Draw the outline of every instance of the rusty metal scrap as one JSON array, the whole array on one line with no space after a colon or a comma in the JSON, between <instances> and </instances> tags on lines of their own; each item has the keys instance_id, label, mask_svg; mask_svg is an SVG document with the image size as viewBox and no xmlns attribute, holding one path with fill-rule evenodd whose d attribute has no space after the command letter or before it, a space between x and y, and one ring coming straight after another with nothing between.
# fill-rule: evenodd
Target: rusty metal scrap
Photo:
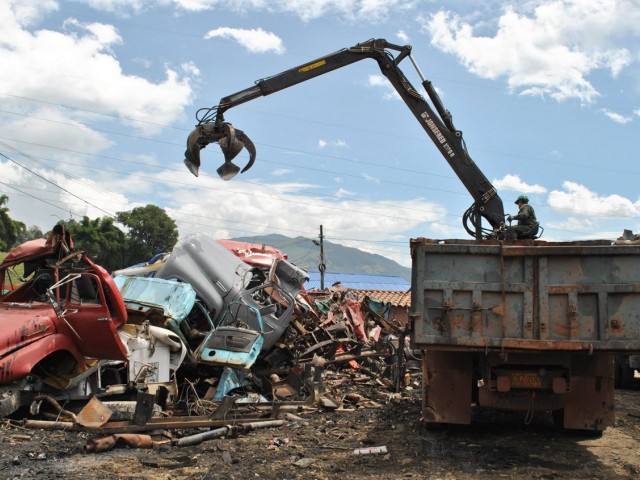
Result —
<instances>
[{"instance_id":1,"label":"rusty metal scrap","mask_svg":"<svg viewBox=\"0 0 640 480\"><path fill-rule=\"evenodd\" d=\"M73 412L63 409L57 401L53 398L49 396L45 395L37 395L34 399L31 405L30 410L32 414L39 413L40 408L43 402L46 402L52 405L57 411L59 416L66 416L67 418L71 418L74 423L78 422L77 416Z\"/></svg>"},{"instance_id":2,"label":"rusty metal scrap","mask_svg":"<svg viewBox=\"0 0 640 480\"><path fill-rule=\"evenodd\" d=\"M246 433L257 428L281 427L286 421L278 419L289 412L297 413L324 410L350 411L356 408L378 408L380 399L386 399L400 388L408 385L405 381L406 368L404 327L367 306L368 297L359 300L357 295L347 289L331 287L330 291L303 293L298 297L294 317L273 347L259 355L258 360L251 368L242 370L240 380L231 392L214 401L214 396L221 385L221 369L209 369L205 378L197 378L194 374L202 371L185 371L179 386L173 379L174 395L161 395L163 389L152 388L157 384L132 383L123 388L107 387L104 394L136 394L135 411L125 420L119 420L98 398L94 397L76 414L61 407L53 397L37 396L32 413L55 421L24 420L22 425L27 428L75 430L103 436L89 441L85 447L86 452L103 452L122 444L134 448L152 448L157 444L147 433L176 429L205 428L209 431L169 441L172 446L180 447L194 445L209 439ZM44 404L52 407L56 413L42 412ZM163 416L153 415L160 404Z\"/></svg>"},{"instance_id":3,"label":"rusty metal scrap","mask_svg":"<svg viewBox=\"0 0 640 480\"><path fill-rule=\"evenodd\" d=\"M300 401L307 406L333 409L342 407L342 394L347 385L394 391L398 391L405 386L405 338L407 334L403 325L368 307L369 297L360 298L351 290L333 286L331 290L320 292L303 292L298 296L294 317L273 347L262 353L251 369L237 370L238 376L230 385L221 381L225 374L213 370L210 377L201 379L185 376L181 390L175 405L188 415L205 416L211 414L222 405L218 399L230 396L243 399L244 405L227 404L222 415L236 415L240 412L263 412L277 405L284 410L293 402ZM344 376L335 376L340 372L350 372ZM363 401L360 406L373 404ZM262 399L250 401L251 396Z\"/></svg>"},{"instance_id":4,"label":"rusty metal scrap","mask_svg":"<svg viewBox=\"0 0 640 480\"><path fill-rule=\"evenodd\" d=\"M280 350L280 354L270 352L266 357L269 367L256 372L273 381L273 373L278 375L278 380L271 382L273 395L291 399L297 387L300 395L314 396L313 389L305 388L314 383L306 379L308 375L301 367L309 364L331 370L351 369L363 373L377 386L397 390L401 384L400 380L404 375L402 369L406 363L402 359L404 352L404 329L392 319L387 319L368 306L369 298L365 296L361 301L355 292L338 286L322 292L308 292L304 295L306 308L303 314L298 313L274 350ZM290 356L283 356L283 350Z\"/></svg>"},{"instance_id":5,"label":"rusty metal scrap","mask_svg":"<svg viewBox=\"0 0 640 480\"><path fill-rule=\"evenodd\" d=\"M129 434L114 434L106 437L91 439L88 440L84 448L85 452L90 453L98 453L108 451L119 445L123 445L133 448L153 448L156 443L149 435Z\"/></svg>"}]
</instances>

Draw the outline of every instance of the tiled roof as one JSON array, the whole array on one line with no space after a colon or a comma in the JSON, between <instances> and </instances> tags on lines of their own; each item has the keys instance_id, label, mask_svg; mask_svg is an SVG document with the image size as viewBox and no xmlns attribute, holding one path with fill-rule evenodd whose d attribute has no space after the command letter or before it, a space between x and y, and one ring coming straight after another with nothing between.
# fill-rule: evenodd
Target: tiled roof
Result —
<instances>
[{"instance_id":1,"label":"tiled roof","mask_svg":"<svg viewBox=\"0 0 640 480\"><path fill-rule=\"evenodd\" d=\"M373 299L399 307L410 307L411 303L411 296L410 291L404 291L372 290L355 290L361 301L366 295Z\"/></svg>"}]
</instances>

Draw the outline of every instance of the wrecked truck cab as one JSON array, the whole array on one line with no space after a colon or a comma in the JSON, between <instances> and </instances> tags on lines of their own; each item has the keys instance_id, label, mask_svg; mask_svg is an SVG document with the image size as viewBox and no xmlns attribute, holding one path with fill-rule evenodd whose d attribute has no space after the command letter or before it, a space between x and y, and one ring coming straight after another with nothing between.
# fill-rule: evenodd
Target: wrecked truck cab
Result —
<instances>
[{"instance_id":1,"label":"wrecked truck cab","mask_svg":"<svg viewBox=\"0 0 640 480\"><path fill-rule=\"evenodd\" d=\"M129 315L129 324L124 327L149 324L151 328L164 327L176 334L189 349L190 362L218 366L229 366L233 368L248 368L254 363L264 343L261 314L257 307L239 302L233 302L227 306L219 324L216 328L204 308L202 308L191 285L177 280L119 275L114 278L124 299ZM247 319L249 315L257 318L257 330L251 327L256 323Z\"/></svg>"},{"instance_id":2,"label":"wrecked truck cab","mask_svg":"<svg viewBox=\"0 0 640 480\"><path fill-rule=\"evenodd\" d=\"M128 313L128 324L137 325L147 324L169 330L178 336L184 345L188 347L191 362L196 361L192 353L199 345L206 333L214 328L213 321L192 286L187 283L172 279L118 275L114 279L124 300Z\"/></svg>"},{"instance_id":3,"label":"wrecked truck cab","mask_svg":"<svg viewBox=\"0 0 640 480\"><path fill-rule=\"evenodd\" d=\"M215 324L198 298L191 285L177 280L119 275L113 279L119 287L129 315L128 325L141 325L146 324L167 329L177 335L187 348L190 362L204 365L227 366L234 368L248 368L254 363L265 344L270 348L280 337L290 322L295 300L289 293L270 282L242 291L227 305Z\"/></svg>"},{"instance_id":4,"label":"wrecked truck cab","mask_svg":"<svg viewBox=\"0 0 640 480\"><path fill-rule=\"evenodd\" d=\"M0 334L3 339L0 349L0 383L3 391L0 395L0 416L9 415L20 406L20 392L44 388L60 391L74 385L72 380L90 369L101 359L126 360L127 350L116 331L127 319L126 309L113 280L106 270L92 262L83 252L74 250L71 237L58 225L48 239L34 240L21 245L8 254L0 265Z\"/></svg>"},{"instance_id":5,"label":"wrecked truck cab","mask_svg":"<svg viewBox=\"0 0 640 480\"><path fill-rule=\"evenodd\" d=\"M177 334L190 351L191 360L201 364L217 365L226 364L233 366L248 363L229 358L229 362L221 362L222 351L215 357L213 352L202 354L207 349L221 350L220 345L244 345L247 338L251 338L251 344L260 346L256 352L270 348L282 335L290 321L296 300L288 292L272 282L267 282L250 289L242 290L224 307L224 311L215 320L210 317L205 307L197 296L191 285L174 279L167 279L118 275L114 279L125 302L129 318L128 323L139 325L147 323L156 327L165 328Z\"/></svg>"},{"instance_id":6,"label":"wrecked truck cab","mask_svg":"<svg viewBox=\"0 0 640 480\"><path fill-rule=\"evenodd\" d=\"M155 277L165 279L173 279L190 284L198 295L206 305L209 312L214 321L223 312L226 298L233 298L241 291L249 286L253 276L253 269L213 239L201 234L194 234L177 243L159 271L157 271Z\"/></svg>"},{"instance_id":7,"label":"wrecked truck cab","mask_svg":"<svg viewBox=\"0 0 640 480\"><path fill-rule=\"evenodd\" d=\"M230 304L226 309L219 325L209 333L195 353L199 362L206 364L245 369L250 368L256 361L264 343L263 326L262 317L259 309L253 305L249 305L239 301ZM246 321L252 317L255 321L257 328L252 328Z\"/></svg>"},{"instance_id":8,"label":"wrecked truck cab","mask_svg":"<svg viewBox=\"0 0 640 480\"><path fill-rule=\"evenodd\" d=\"M162 267L156 274L156 278L172 279L189 283L206 306L215 327L219 325L226 307L235 301L241 300L247 305L253 306L260 311L264 325L262 351L268 350L275 344L291 321L295 304L295 299L308 277L307 273L275 254L269 269L254 267L247 264L222 244L202 234L195 234L178 243L174 248ZM250 328L258 332L260 328L255 320L248 319Z\"/></svg>"},{"instance_id":9,"label":"wrecked truck cab","mask_svg":"<svg viewBox=\"0 0 640 480\"><path fill-rule=\"evenodd\" d=\"M181 331L181 326L197 302L196 293L190 284L179 281L147 277L141 277L122 275L114 276L114 281L117 286L124 301L128 312L128 323L141 324L145 321L157 326L172 330L177 333Z\"/></svg>"}]
</instances>

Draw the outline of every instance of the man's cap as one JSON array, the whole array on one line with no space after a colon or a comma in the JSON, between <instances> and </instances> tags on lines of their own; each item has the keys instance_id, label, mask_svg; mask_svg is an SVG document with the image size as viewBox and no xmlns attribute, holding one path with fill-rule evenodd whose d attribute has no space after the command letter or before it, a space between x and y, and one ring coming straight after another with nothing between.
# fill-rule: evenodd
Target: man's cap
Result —
<instances>
[{"instance_id":1,"label":"man's cap","mask_svg":"<svg viewBox=\"0 0 640 480\"><path fill-rule=\"evenodd\" d=\"M520 195L516 200L514 203L517 204L522 201L523 202L528 203L528 197L525 195Z\"/></svg>"}]
</instances>

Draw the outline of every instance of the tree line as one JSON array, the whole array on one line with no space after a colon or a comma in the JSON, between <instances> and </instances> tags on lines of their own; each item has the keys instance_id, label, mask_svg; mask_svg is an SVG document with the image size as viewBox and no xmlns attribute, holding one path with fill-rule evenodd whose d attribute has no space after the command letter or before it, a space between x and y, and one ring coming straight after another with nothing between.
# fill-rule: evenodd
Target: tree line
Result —
<instances>
[{"instance_id":1,"label":"tree line","mask_svg":"<svg viewBox=\"0 0 640 480\"><path fill-rule=\"evenodd\" d=\"M154 205L149 204L143 207L137 207L128 211L117 212L115 217L103 217L91 219L85 215L80 221L73 219L62 222L72 237L75 248L85 251L95 262L110 271L119 269L149 260L154 254L171 251L179 237L178 230L174 220L169 217L164 210ZM9 209L5 206L9 199L8 195L0 195L0 252L7 252L24 242L46 236L48 231L44 232L37 226L27 227L24 223L10 218ZM122 230L116 223L122 226Z\"/></svg>"}]
</instances>

